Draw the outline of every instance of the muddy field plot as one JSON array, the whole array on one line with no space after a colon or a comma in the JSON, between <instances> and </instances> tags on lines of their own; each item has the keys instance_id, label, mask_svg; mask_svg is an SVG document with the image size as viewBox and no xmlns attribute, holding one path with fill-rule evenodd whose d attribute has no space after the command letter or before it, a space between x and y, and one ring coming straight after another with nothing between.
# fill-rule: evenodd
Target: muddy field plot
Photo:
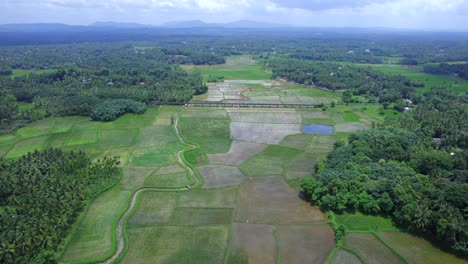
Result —
<instances>
[{"instance_id":1,"label":"muddy field plot","mask_svg":"<svg viewBox=\"0 0 468 264\"><path fill-rule=\"evenodd\" d=\"M234 185L239 185L243 181L245 177L240 170L236 167L231 166L215 165L208 165L206 166L197 167L198 172L199 172L203 179L203 187L208 188L218 187L222 187Z\"/></svg>"},{"instance_id":2,"label":"muddy field plot","mask_svg":"<svg viewBox=\"0 0 468 264\"><path fill-rule=\"evenodd\" d=\"M280 259L281 263L295 264L294 263L300 264L307 263L324 263L327 257L335 245L333 232L328 224L321 225L286 225L278 226L277 228L280 252Z\"/></svg>"},{"instance_id":3,"label":"muddy field plot","mask_svg":"<svg viewBox=\"0 0 468 264\"><path fill-rule=\"evenodd\" d=\"M330 263L333 264L362 264L361 260L355 255L352 253L348 251L343 249L339 249L335 254L332 259Z\"/></svg>"},{"instance_id":4,"label":"muddy field plot","mask_svg":"<svg viewBox=\"0 0 468 264\"><path fill-rule=\"evenodd\" d=\"M230 128L231 136L233 140L245 141L263 144L278 144L286 136L301 133L301 124L276 124L256 123L252 123L232 122Z\"/></svg>"},{"instance_id":5,"label":"muddy field plot","mask_svg":"<svg viewBox=\"0 0 468 264\"><path fill-rule=\"evenodd\" d=\"M244 161L252 157L266 148L268 146L265 144L261 144L249 142L239 141L233 141L230 149L227 153L219 154L209 154L208 157L209 163L213 165L217 164L220 165L225 165L238 166Z\"/></svg>"},{"instance_id":6,"label":"muddy field plot","mask_svg":"<svg viewBox=\"0 0 468 264\"><path fill-rule=\"evenodd\" d=\"M235 221L246 223L293 223L322 222L327 221L326 215L317 208L310 205L309 203L298 198L298 192L289 186L282 177L259 177L247 179L242 183L236 210Z\"/></svg>"},{"instance_id":7,"label":"muddy field plot","mask_svg":"<svg viewBox=\"0 0 468 264\"><path fill-rule=\"evenodd\" d=\"M149 226L147 227L131 227L127 228L129 246L126 254L121 263L136 264L159 263L176 264L190 264L223 263L225 255L229 233L227 226L204 226L200 227L162 226Z\"/></svg>"},{"instance_id":8,"label":"muddy field plot","mask_svg":"<svg viewBox=\"0 0 468 264\"><path fill-rule=\"evenodd\" d=\"M395 264L400 263L405 263L405 261L399 256L390 249L376 237L371 233L347 233L345 239L345 246L357 252L369 263Z\"/></svg>"},{"instance_id":9,"label":"muddy field plot","mask_svg":"<svg viewBox=\"0 0 468 264\"><path fill-rule=\"evenodd\" d=\"M180 116L184 118L187 117L199 117L218 118L228 118L227 112L223 109L217 108L213 108L193 107L188 107L190 108L186 108L181 112Z\"/></svg>"},{"instance_id":10,"label":"muddy field plot","mask_svg":"<svg viewBox=\"0 0 468 264\"><path fill-rule=\"evenodd\" d=\"M194 189L188 192L183 192L179 193L178 202L178 206L189 207L195 207L218 208L234 208L236 203L238 191L239 187L224 187L226 188L208 189Z\"/></svg>"},{"instance_id":11,"label":"muddy field plot","mask_svg":"<svg viewBox=\"0 0 468 264\"><path fill-rule=\"evenodd\" d=\"M266 112L256 111L258 112L246 111L239 111L227 110L230 118L232 122L257 123L282 124L302 124L302 119L301 115L295 112L290 111L286 112L271 112L273 111Z\"/></svg>"},{"instance_id":12,"label":"muddy field plot","mask_svg":"<svg viewBox=\"0 0 468 264\"><path fill-rule=\"evenodd\" d=\"M190 208L180 207L175 210L171 221L171 225L192 226L218 225L227 225L231 223L234 209L230 208Z\"/></svg>"},{"instance_id":13,"label":"muddy field plot","mask_svg":"<svg viewBox=\"0 0 468 264\"><path fill-rule=\"evenodd\" d=\"M230 252L230 259L234 258L236 253L246 257L248 259L248 263L263 264L267 264L276 263L277 249L274 233L275 231L275 227L271 225L236 223L232 223L232 230Z\"/></svg>"}]
</instances>

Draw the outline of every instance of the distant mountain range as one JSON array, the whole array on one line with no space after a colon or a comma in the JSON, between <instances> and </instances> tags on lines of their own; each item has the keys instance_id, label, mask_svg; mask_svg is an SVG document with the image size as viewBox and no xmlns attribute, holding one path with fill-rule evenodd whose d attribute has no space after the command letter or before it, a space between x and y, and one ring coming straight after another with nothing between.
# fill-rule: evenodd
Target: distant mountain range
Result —
<instances>
[{"instance_id":1,"label":"distant mountain range","mask_svg":"<svg viewBox=\"0 0 468 264\"><path fill-rule=\"evenodd\" d=\"M96 22L87 26L79 25L71 25L56 23L42 23L20 24L8 24L0 25L0 32L52 32L57 31L61 32L90 31L98 31L108 29L138 29L161 28L240 28L259 29L292 27L287 25L252 21L244 20L226 23L207 23L200 20L194 20L192 21L177 21L165 23L158 26L133 23L107 22Z\"/></svg>"},{"instance_id":2,"label":"distant mountain range","mask_svg":"<svg viewBox=\"0 0 468 264\"><path fill-rule=\"evenodd\" d=\"M275 28L294 27L290 25L261 22L243 20L225 23L207 23L200 20L193 20L191 21L177 21L165 23L159 27L176 28L258 28L256 29L265 28Z\"/></svg>"}]
</instances>

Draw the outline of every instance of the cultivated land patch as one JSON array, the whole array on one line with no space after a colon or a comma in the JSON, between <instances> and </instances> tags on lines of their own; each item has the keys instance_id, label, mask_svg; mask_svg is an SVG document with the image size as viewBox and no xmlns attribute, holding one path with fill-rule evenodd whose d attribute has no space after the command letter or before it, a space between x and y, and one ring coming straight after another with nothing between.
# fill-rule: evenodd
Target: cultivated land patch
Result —
<instances>
[{"instance_id":1,"label":"cultivated land patch","mask_svg":"<svg viewBox=\"0 0 468 264\"><path fill-rule=\"evenodd\" d=\"M116 129L112 130L100 130L100 137L99 144L98 148L103 149L110 149L126 147L130 146L133 142L139 131L138 129Z\"/></svg>"},{"instance_id":2,"label":"cultivated land patch","mask_svg":"<svg viewBox=\"0 0 468 264\"><path fill-rule=\"evenodd\" d=\"M51 131L51 130L55 123L55 119L44 119L34 122L28 126L21 128L16 131L16 135L20 138L25 139L40 136L47 135L52 132Z\"/></svg>"},{"instance_id":3,"label":"cultivated land patch","mask_svg":"<svg viewBox=\"0 0 468 264\"><path fill-rule=\"evenodd\" d=\"M272 225L237 223L232 223L232 231L228 262L236 257L236 253L244 256L248 259L248 263L263 264L267 264L276 263L277 247L274 233L276 228Z\"/></svg>"},{"instance_id":4,"label":"cultivated land patch","mask_svg":"<svg viewBox=\"0 0 468 264\"><path fill-rule=\"evenodd\" d=\"M191 264L198 263L202 264L209 263L223 263L229 235L228 226L191 226L187 227L179 226L158 226L136 227L129 226L127 229L128 237L128 249L124 258L121 263L137 264L156 263L166 263L171 264L175 263L182 264Z\"/></svg>"},{"instance_id":5,"label":"cultivated land patch","mask_svg":"<svg viewBox=\"0 0 468 264\"><path fill-rule=\"evenodd\" d=\"M343 249L339 249L335 254L332 259L330 263L333 264L362 264L361 260L355 255L352 253L348 251Z\"/></svg>"},{"instance_id":6,"label":"cultivated land patch","mask_svg":"<svg viewBox=\"0 0 468 264\"><path fill-rule=\"evenodd\" d=\"M250 123L232 122L230 127L232 139L237 140L263 144L278 144L284 137L289 135L301 133L301 125L297 124L277 124L255 123Z\"/></svg>"},{"instance_id":7,"label":"cultivated land patch","mask_svg":"<svg viewBox=\"0 0 468 264\"><path fill-rule=\"evenodd\" d=\"M326 215L316 207L311 206L308 202L301 200L298 196L298 192L289 186L282 177L259 177L246 179L241 186L238 203L236 208L235 221L246 223L274 223L278 224L295 223L322 222L327 221Z\"/></svg>"},{"instance_id":8,"label":"cultivated land patch","mask_svg":"<svg viewBox=\"0 0 468 264\"><path fill-rule=\"evenodd\" d=\"M117 223L120 216L127 207L132 193L129 191L122 190L115 186L114 188L100 195L89 207L83 220L79 225L69 244L67 246L61 260L63 262L97 262L97 259L103 258L109 254L114 250L112 242L115 230L113 223Z\"/></svg>"},{"instance_id":9,"label":"cultivated land patch","mask_svg":"<svg viewBox=\"0 0 468 264\"><path fill-rule=\"evenodd\" d=\"M180 130L184 138L191 142L195 142L200 145L201 149L208 154L213 153L224 153L229 151L231 143L230 130L230 122L228 118L193 117L187 117L185 118L181 118Z\"/></svg>"},{"instance_id":10,"label":"cultivated land patch","mask_svg":"<svg viewBox=\"0 0 468 264\"><path fill-rule=\"evenodd\" d=\"M345 239L345 246L355 251L361 255L368 263L381 263L385 264L402 263L406 263L403 259L395 253L382 242L374 235L371 233L347 233Z\"/></svg>"},{"instance_id":11,"label":"cultivated land patch","mask_svg":"<svg viewBox=\"0 0 468 264\"><path fill-rule=\"evenodd\" d=\"M177 194L169 192L160 192L144 191L141 195L137 206L128 221L128 225L140 225L163 224L168 223L171 219L176 206L176 202Z\"/></svg>"},{"instance_id":12,"label":"cultivated land patch","mask_svg":"<svg viewBox=\"0 0 468 264\"><path fill-rule=\"evenodd\" d=\"M94 129L89 129L91 130L79 130L73 131L71 135L66 144L66 146L71 146L89 144L96 143L98 140L98 130Z\"/></svg>"},{"instance_id":13,"label":"cultivated land patch","mask_svg":"<svg viewBox=\"0 0 468 264\"><path fill-rule=\"evenodd\" d=\"M235 208L236 204L239 187L224 187L226 188L208 189L194 189L188 192L183 192L179 193L178 202L179 206L190 207L194 207L217 208Z\"/></svg>"},{"instance_id":14,"label":"cultivated land patch","mask_svg":"<svg viewBox=\"0 0 468 264\"><path fill-rule=\"evenodd\" d=\"M266 148L267 146L266 144L262 144L242 141L238 141L234 140L232 142L230 150L226 153L220 154L208 154L208 160L210 164L221 164L234 166L238 166L244 161L252 157Z\"/></svg>"},{"instance_id":15,"label":"cultivated land patch","mask_svg":"<svg viewBox=\"0 0 468 264\"><path fill-rule=\"evenodd\" d=\"M170 143L163 145L159 147L141 148L134 150L130 159L130 164L133 166L141 166L152 167L163 166L172 164L177 163L176 153L185 147L177 142L170 142Z\"/></svg>"},{"instance_id":16,"label":"cultivated land patch","mask_svg":"<svg viewBox=\"0 0 468 264\"><path fill-rule=\"evenodd\" d=\"M158 171L148 176L145 181L144 184L145 187L150 187L173 188L181 188L191 184L191 181L189 177L185 171L181 172L165 174L162 174Z\"/></svg>"},{"instance_id":17,"label":"cultivated land patch","mask_svg":"<svg viewBox=\"0 0 468 264\"><path fill-rule=\"evenodd\" d=\"M171 142L177 142L178 140L175 134L174 134L172 126L153 126L149 127L145 127L140 130L140 134L135 145L137 147L142 147L161 146Z\"/></svg>"},{"instance_id":18,"label":"cultivated land patch","mask_svg":"<svg viewBox=\"0 0 468 264\"><path fill-rule=\"evenodd\" d=\"M32 152L36 150L41 150L44 148L46 140L47 140L48 136L39 136L41 137L36 137L27 139L17 143L11 148L5 156L6 159L16 158L24 155L28 153L28 152Z\"/></svg>"},{"instance_id":19,"label":"cultivated land patch","mask_svg":"<svg viewBox=\"0 0 468 264\"><path fill-rule=\"evenodd\" d=\"M335 245L333 232L328 224L324 224L322 225L281 225L277 227L277 231L278 235L280 252L280 263L295 263L299 264L306 263L323 263Z\"/></svg>"},{"instance_id":20,"label":"cultivated land patch","mask_svg":"<svg viewBox=\"0 0 468 264\"><path fill-rule=\"evenodd\" d=\"M271 70L265 68L259 63L253 60L250 56L246 55L239 56L231 56L226 58L226 64L204 66L182 65L185 70L201 73L206 79L209 75L217 77L223 77L226 79L236 79L245 80L243 79L256 80L271 79L272 74Z\"/></svg>"},{"instance_id":21,"label":"cultivated land patch","mask_svg":"<svg viewBox=\"0 0 468 264\"><path fill-rule=\"evenodd\" d=\"M270 145L264 150L255 156L241 164L240 168L243 173L247 176L263 176L284 175L287 164L302 152L294 148L283 147L276 145Z\"/></svg>"},{"instance_id":22,"label":"cultivated land patch","mask_svg":"<svg viewBox=\"0 0 468 264\"><path fill-rule=\"evenodd\" d=\"M12 134L9 134L5 135L0 135L0 146L10 146L21 140L19 138Z\"/></svg>"},{"instance_id":23,"label":"cultivated land patch","mask_svg":"<svg viewBox=\"0 0 468 264\"><path fill-rule=\"evenodd\" d=\"M233 185L239 185L243 181L245 177L242 173L237 167L220 165L208 165L206 166L196 167L203 179L203 187L209 188L216 187L223 187Z\"/></svg>"},{"instance_id":24,"label":"cultivated land patch","mask_svg":"<svg viewBox=\"0 0 468 264\"><path fill-rule=\"evenodd\" d=\"M157 170L157 168L151 167L132 167L128 166L123 169L123 176L119 184L122 188L130 190L135 190L142 187L147 177L155 171Z\"/></svg>"},{"instance_id":25,"label":"cultivated land patch","mask_svg":"<svg viewBox=\"0 0 468 264\"><path fill-rule=\"evenodd\" d=\"M232 122L255 123L283 124L302 124L302 119L301 115L295 112L290 111L286 112L261 112L243 111L227 110L227 111Z\"/></svg>"},{"instance_id":26,"label":"cultivated land patch","mask_svg":"<svg viewBox=\"0 0 468 264\"><path fill-rule=\"evenodd\" d=\"M434 263L443 263L458 264L466 263L466 260L461 259L451 254L445 252L434 246L429 242L423 239L410 234L405 233L401 232L382 232L378 234L385 240L385 241L389 243L397 250L412 262L417 264Z\"/></svg>"},{"instance_id":27,"label":"cultivated land patch","mask_svg":"<svg viewBox=\"0 0 468 264\"><path fill-rule=\"evenodd\" d=\"M335 128L336 132L355 132L368 129L369 127L365 124L361 122L347 122L349 123L344 123L335 125Z\"/></svg>"},{"instance_id":28,"label":"cultivated land patch","mask_svg":"<svg viewBox=\"0 0 468 264\"><path fill-rule=\"evenodd\" d=\"M198 208L178 207L175 211L172 218L171 223L173 225L189 226L222 225L228 225L231 223L234 209L230 208Z\"/></svg>"}]
</instances>

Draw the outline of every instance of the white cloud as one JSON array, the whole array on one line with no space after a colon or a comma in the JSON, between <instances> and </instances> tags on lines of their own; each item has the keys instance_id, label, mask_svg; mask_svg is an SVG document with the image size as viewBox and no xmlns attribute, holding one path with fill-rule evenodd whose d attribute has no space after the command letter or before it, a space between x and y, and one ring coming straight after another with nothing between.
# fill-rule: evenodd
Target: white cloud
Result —
<instances>
[{"instance_id":1,"label":"white cloud","mask_svg":"<svg viewBox=\"0 0 468 264\"><path fill-rule=\"evenodd\" d=\"M312 0L142 0L0 0L0 23L58 22L76 24L87 24L97 21L107 21L111 20L152 24L159 24L166 21L199 19L209 22L226 22L243 19L311 26L375 26L421 28L455 28L468 30L468 0Z\"/></svg>"}]
</instances>

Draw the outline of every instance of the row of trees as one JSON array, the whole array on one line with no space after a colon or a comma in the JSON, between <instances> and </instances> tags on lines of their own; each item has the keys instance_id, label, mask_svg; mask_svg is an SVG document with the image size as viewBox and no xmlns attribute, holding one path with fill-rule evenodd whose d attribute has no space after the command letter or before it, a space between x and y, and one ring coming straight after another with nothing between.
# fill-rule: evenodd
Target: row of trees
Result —
<instances>
[{"instance_id":1,"label":"row of trees","mask_svg":"<svg viewBox=\"0 0 468 264\"><path fill-rule=\"evenodd\" d=\"M119 180L121 173L116 159L106 159L93 162L82 152L71 152L67 153L57 149L50 149L40 152L30 153L14 161L0 161L0 262L5 264L12 263L54 263L55 254L59 251L63 239L68 233L78 214L91 199L106 189L114 185Z\"/></svg>"},{"instance_id":2,"label":"row of trees","mask_svg":"<svg viewBox=\"0 0 468 264\"><path fill-rule=\"evenodd\" d=\"M127 112L137 112L128 107L124 107L117 111L115 107L110 106L109 100L124 99L133 100L132 105L137 105L137 102L148 103L155 101L180 102L189 101L194 94L201 94L207 91L207 87L199 73L188 73L178 66L157 60L158 56L149 54L149 59L140 58L134 53L129 53L127 60L123 51L110 49L96 55L102 60L91 64L86 67L65 66L46 73L36 74L32 73L28 75L14 78L6 77L0 78L0 105L2 112L0 130L6 133L32 119L47 116L90 115L93 109L97 108L93 116L98 121L97 112L104 120L110 120L114 118L116 113ZM36 109L25 111L18 111L16 101L23 102L32 102ZM98 106L104 102L106 107ZM84 53L83 57L91 55ZM109 113L103 113L106 109ZM139 105L138 110L143 108Z\"/></svg>"},{"instance_id":3,"label":"row of trees","mask_svg":"<svg viewBox=\"0 0 468 264\"><path fill-rule=\"evenodd\" d=\"M315 203L324 209L339 212L357 209L365 213L390 215L401 226L418 233L426 235L462 255L468 256L467 244L468 234L465 227L468 214L468 187L466 176L468 171L466 142L468 127L467 123L468 111L465 98L453 95L447 90L436 89L425 94L425 99L414 111L407 113L398 121L388 121L378 128L353 134L349 139L349 145L338 141L326 160L317 165L315 177L304 180L302 187Z\"/></svg>"},{"instance_id":4,"label":"row of trees","mask_svg":"<svg viewBox=\"0 0 468 264\"><path fill-rule=\"evenodd\" d=\"M385 102L392 103L397 102L402 98L409 98L414 95L415 87L422 87L423 83L416 83L401 75L389 76L369 68L358 67L335 63L327 62L318 62L278 58L273 58L269 63L272 68L274 78L283 78L297 83L327 88L333 91L340 90L348 90L343 95L343 102L350 103L357 101L356 96L366 97L372 101Z\"/></svg>"},{"instance_id":5,"label":"row of trees","mask_svg":"<svg viewBox=\"0 0 468 264\"><path fill-rule=\"evenodd\" d=\"M458 64L439 63L441 64L435 65L427 65L423 67L424 72L431 74L452 75L456 75L463 79L468 80L468 63Z\"/></svg>"}]
</instances>

